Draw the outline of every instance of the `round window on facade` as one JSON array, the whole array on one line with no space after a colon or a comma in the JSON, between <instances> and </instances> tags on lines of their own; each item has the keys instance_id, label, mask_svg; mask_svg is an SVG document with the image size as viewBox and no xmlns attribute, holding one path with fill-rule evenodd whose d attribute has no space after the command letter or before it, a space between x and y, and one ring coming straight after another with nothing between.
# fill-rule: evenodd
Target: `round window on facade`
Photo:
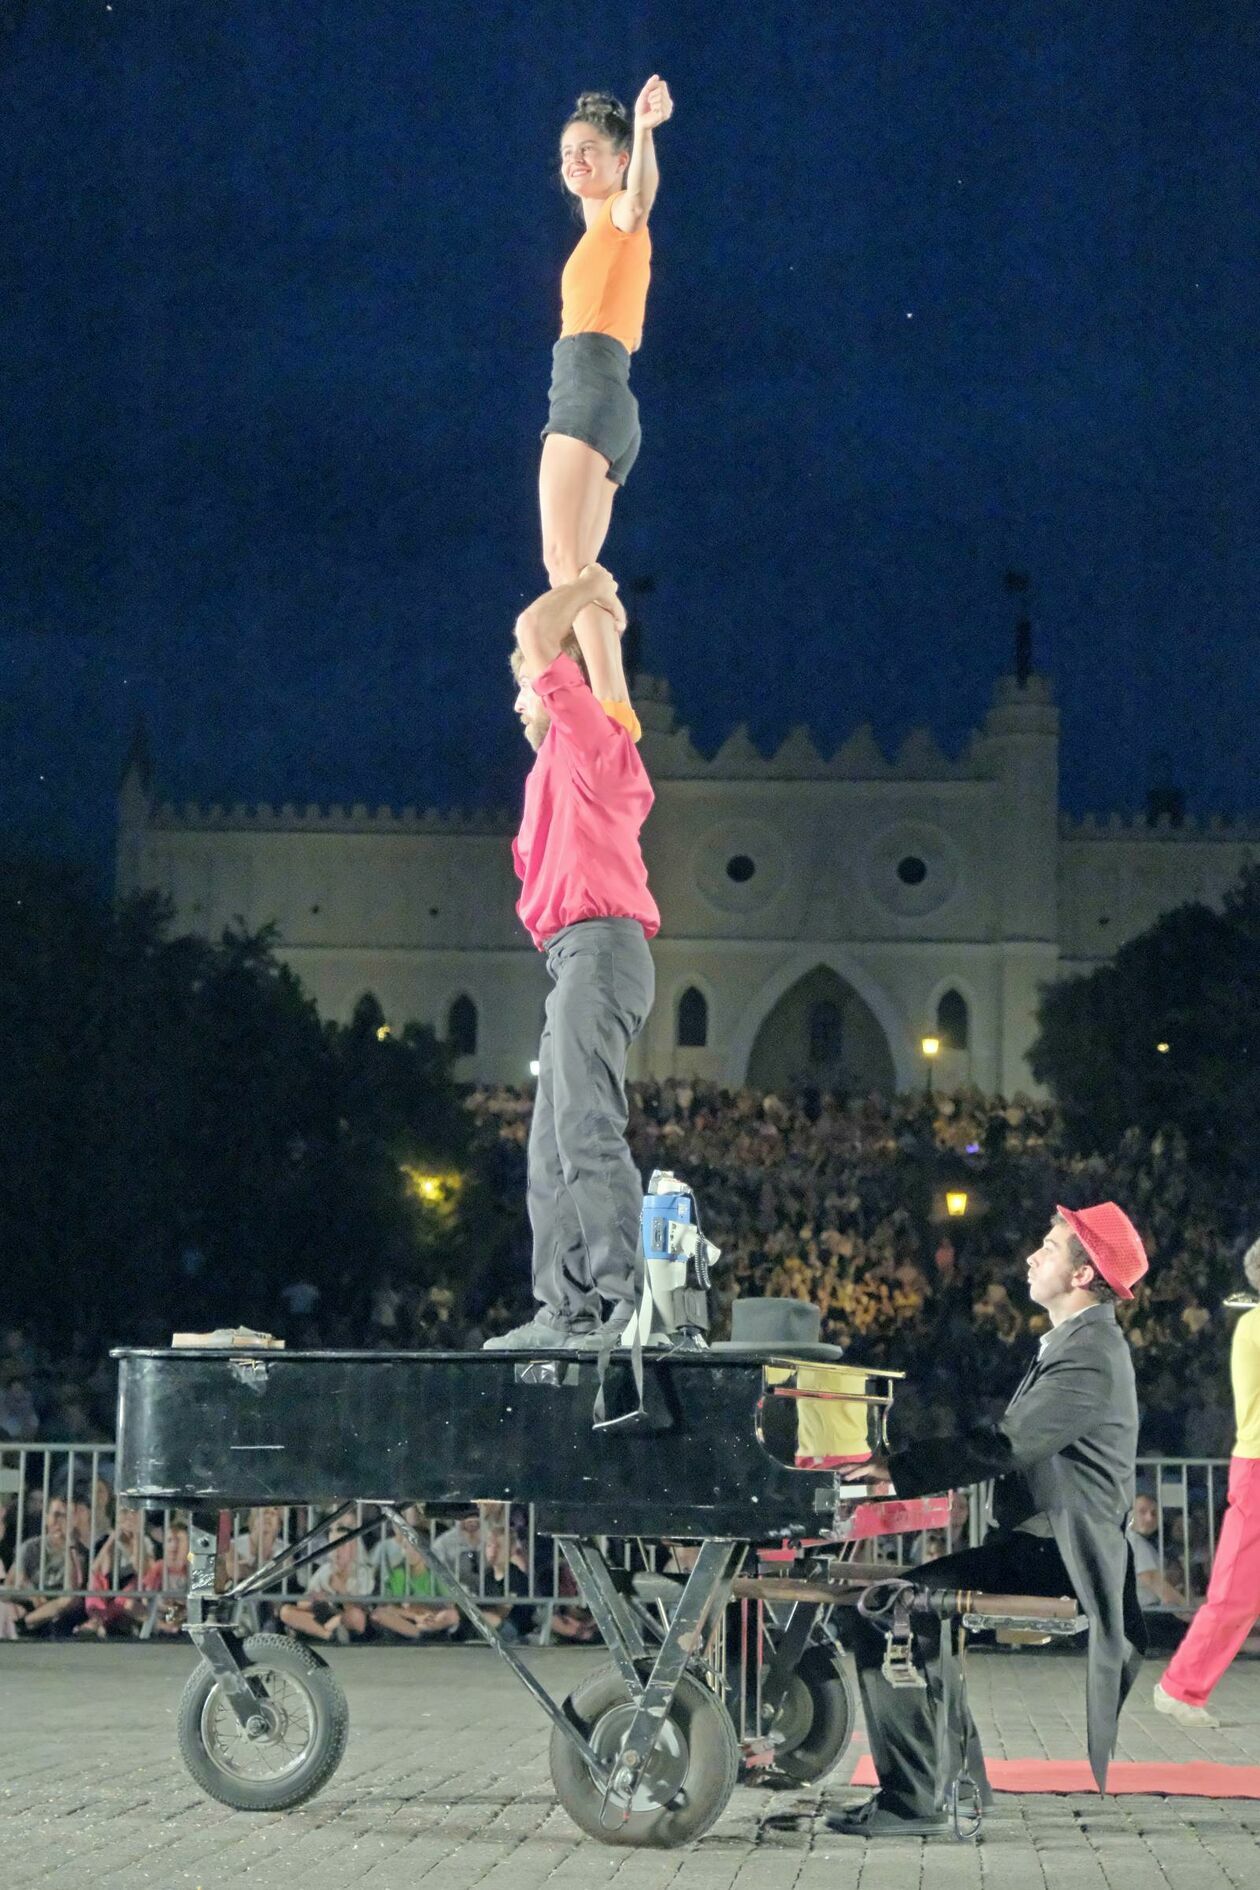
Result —
<instances>
[{"instance_id":1,"label":"round window on facade","mask_svg":"<svg viewBox=\"0 0 1260 1890\"><path fill-rule=\"evenodd\" d=\"M692 859L696 886L707 903L720 912L746 914L764 909L780 893L791 862L791 840L782 830L766 821L739 818L716 821L699 832ZM908 841L899 849L904 852L912 842Z\"/></svg>"},{"instance_id":2,"label":"round window on facade","mask_svg":"<svg viewBox=\"0 0 1260 1890\"><path fill-rule=\"evenodd\" d=\"M879 904L900 918L918 919L950 902L959 884L962 861L957 845L944 830L925 821L905 821L886 829L875 837L867 853L868 886Z\"/></svg>"}]
</instances>

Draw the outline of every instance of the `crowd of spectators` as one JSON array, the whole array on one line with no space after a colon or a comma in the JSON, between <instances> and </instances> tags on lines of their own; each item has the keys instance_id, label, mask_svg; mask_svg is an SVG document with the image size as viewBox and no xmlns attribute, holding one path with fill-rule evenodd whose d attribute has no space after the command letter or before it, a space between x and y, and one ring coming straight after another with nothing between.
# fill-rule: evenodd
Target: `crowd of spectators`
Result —
<instances>
[{"instance_id":1,"label":"crowd of spectators","mask_svg":"<svg viewBox=\"0 0 1260 1890\"><path fill-rule=\"evenodd\" d=\"M1057 1204L1116 1198L1136 1220L1151 1257L1150 1272L1120 1315L1135 1356L1143 1414L1142 1455L1221 1459L1231 1443L1224 1294L1236 1287L1250 1203L1222 1199L1192 1165L1181 1133L1127 1134L1108 1158L1073 1153L1052 1104L963 1094L841 1098L811 1090L780 1096L676 1078L631 1085L630 1142L640 1170L672 1169L696 1191L706 1233L721 1246L715 1329L721 1336L736 1294L797 1296L820 1307L824 1335L855 1359L905 1371L892 1416L899 1440L950 1433L961 1414L1001 1409L1045 1320L1027 1298L1023 1264ZM519 1319L530 1303L523 1174L532 1095L525 1089L473 1089L475 1179L498 1204L498 1260L477 1279L415 1280L403 1263L344 1292L302 1275L275 1283L268 1327L292 1345L395 1349L470 1348ZM115 1510L105 1481L89 1489L26 1489L19 1536L14 1495L0 1494L0 1633L155 1634L179 1632L188 1537L179 1520ZM371 1631L413 1641L462 1632L453 1610L404 1541L383 1524L367 1547L330 1541L316 1571L273 1622L312 1639L356 1639ZM106 1441L113 1435L115 1368L98 1339L0 1326L0 1469L28 1442ZM1201 1595L1216 1509L1199 1495L1159 1525L1160 1554L1152 1550L1148 1511L1140 1501L1132 1536L1151 1599L1169 1609ZM530 1632L529 1612L510 1601L522 1578L520 1536L510 1521L481 1514L450 1523L445 1545L504 1595L499 1617L515 1631ZM263 1509L244 1521L233 1554L243 1574L283 1543L289 1519ZM556 1632L581 1639L590 1624L573 1608L559 1611ZM146 1329L141 1311L134 1330L109 1336L160 1343L170 1335ZM966 1196L964 1212L949 1214L947 1196ZM58 1590L89 1591L71 1606ZM360 1607L365 1582L377 1608Z\"/></svg>"},{"instance_id":2,"label":"crowd of spectators","mask_svg":"<svg viewBox=\"0 0 1260 1890\"><path fill-rule=\"evenodd\" d=\"M724 1250L717 1283L719 1333L734 1294L793 1295L819 1305L826 1337L859 1358L906 1371L897 1411L906 1434L950 1428L962 1386L984 1404L1001 1405L1044 1318L1026 1299L1022 1260L1040 1238L1055 1203L1114 1198L1134 1217L1151 1255L1151 1271L1122 1315L1135 1354L1143 1412L1142 1450L1149 1454L1218 1456L1230 1446L1226 1354L1230 1326L1219 1301L1238 1281L1238 1258L1256 1229L1244 1218L1250 1204L1220 1199L1193 1166L1178 1130L1145 1138L1130 1130L1109 1158L1073 1154L1049 1102L961 1095L841 1098L811 1090L783 1096L672 1078L631 1085L630 1142L640 1170L674 1169L695 1189L708 1235ZM414 1279L404 1265L343 1287L300 1275L275 1281L256 1318L292 1345L390 1349L475 1348L529 1307L529 1238L524 1209L524 1166L531 1102L529 1090L480 1088L467 1096L476 1126L472 1165L498 1204L494 1260L477 1279ZM112 1436L116 1375L97 1330L55 1335L0 1325L0 1446L32 1440L99 1440ZM104 1337L163 1344L170 1334L147 1327L143 1308L131 1308L128 1329ZM214 1315L195 1303L199 1269L191 1268L189 1326ZM967 1211L952 1219L945 1197L965 1191Z\"/></svg>"},{"instance_id":3,"label":"crowd of spectators","mask_svg":"<svg viewBox=\"0 0 1260 1890\"><path fill-rule=\"evenodd\" d=\"M40 1481L0 1501L0 1639L144 1640L179 1635L186 1621L190 1539L189 1519L177 1510L147 1512L114 1502L111 1459L93 1459L95 1474L78 1481L69 1452L56 1452L47 1489ZM292 1548L293 1558L272 1584L236 1604L240 1625L249 1631L285 1631L295 1638L344 1645L367 1639L397 1643L466 1639L470 1630L411 1538L370 1504L348 1514L261 1506L239 1514L226 1570L234 1587ZM552 1540L531 1533L527 1511L488 1501L455 1514L430 1517L419 1503L402 1510L406 1523L481 1600L484 1615L507 1639L592 1640L594 1625L577 1600L576 1584Z\"/></svg>"},{"instance_id":4,"label":"crowd of spectators","mask_svg":"<svg viewBox=\"0 0 1260 1890\"><path fill-rule=\"evenodd\" d=\"M111 1461L98 1459L92 1480L74 1483L69 1453L59 1453L48 1491L37 1485L0 1507L0 1639L148 1640L179 1636L185 1624L190 1542L188 1518L176 1510L149 1513L114 1502ZM352 1517L308 1509L255 1508L238 1515L227 1567L235 1586L308 1535L304 1562L236 1605L237 1622L246 1632L277 1631L316 1642L413 1644L467 1640L471 1632L413 1540L369 1504ZM431 1516L417 1503L403 1509L405 1522L480 1599L483 1614L508 1640L588 1642L598 1638L594 1623L579 1601L573 1577L553 1542L531 1531L527 1511L490 1501L453 1515ZM1140 1594L1158 1641L1172 1646L1206 1591L1224 1481L1211 1490L1201 1470L1183 1484L1140 1488L1129 1530ZM894 1537L868 1545L872 1555L922 1560L948 1553L967 1537L968 1495L954 1491L949 1525L908 1542ZM655 1571L685 1572L695 1550L666 1544L652 1559ZM619 1545L627 1567L646 1567L636 1545Z\"/></svg>"},{"instance_id":5,"label":"crowd of spectators","mask_svg":"<svg viewBox=\"0 0 1260 1890\"><path fill-rule=\"evenodd\" d=\"M1143 1453L1213 1457L1227 1454L1232 1434L1227 1388L1228 1315L1219 1311L1222 1295L1240 1284L1239 1258L1255 1229L1243 1218L1249 1205L1221 1200L1192 1168L1183 1136L1174 1129L1148 1138L1130 1130L1109 1159L1072 1153L1053 1105L1024 1098L986 1098L974 1093L842 1099L809 1089L790 1096L724 1089L696 1079L632 1084L629 1138L640 1170L673 1169L695 1189L707 1232L724 1250L716 1283L727 1304L736 1293L795 1296L820 1306L824 1336L856 1358L906 1371L895 1412L905 1437L952 1431L961 1402L995 1411L1003 1406L1046 1317L1027 1298L1023 1261L1040 1240L1055 1206L1115 1198L1136 1221L1150 1254L1150 1272L1121 1316L1135 1354L1143 1412ZM515 1151L522 1174L531 1103L528 1090L481 1089L470 1097L482 1145ZM949 1194L966 1194L965 1212L949 1216ZM518 1315L515 1305L491 1308L494 1322Z\"/></svg>"}]
</instances>

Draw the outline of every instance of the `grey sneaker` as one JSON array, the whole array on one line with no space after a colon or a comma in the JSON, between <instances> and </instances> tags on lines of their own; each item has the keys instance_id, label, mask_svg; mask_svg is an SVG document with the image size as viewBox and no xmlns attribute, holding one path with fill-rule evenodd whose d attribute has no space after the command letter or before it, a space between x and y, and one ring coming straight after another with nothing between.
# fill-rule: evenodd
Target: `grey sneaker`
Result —
<instances>
[{"instance_id":1,"label":"grey sneaker","mask_svg":"<svg viewBox=\"0 0 1260 1890\"><path fill-rule=\"evenodd\" d=\"M614 1314L601 1326L576 1334L572 1342L577 1349L588 1351L598 1351L602 1345L608 1344L614 1352L629 1348L628 1331L633 1319ZM667 1335L658 1331L651 1333L644 1343L644 1350L670 1349L673 1343Z\"/></svg>"},{"instance_id":2,"label":"grey sneaker","mask_svg":"<svg viewBox=\"0 0 1260 1890\"><path fill-rule=\"evenodd\" d=\"M599 1329L597 1325L561 1327L540 1319L536 1318L506 1333L489 1338L484 1343L483 1349L514 1351L569 1349L577 1345L585 1346L592 1339L597 1342Z\"/></svg>"},{"instance_id":3,"label":"grey sneaker","mask_svg":"<svg viewBox=\"0 0 1260 1890\"><path fill-rule=\"evenodd\" d=\"M1156 1682L1153 1691L1153 1703L1156 1710L1182 1726L1204 1729L1217 1729L1221 1723L1205 1707L1192 1705L1166 1693L1160 1682Z\"/></svg>"},{"instance_id":4,"label":"grey sneaker","mask_svg":"<svg viewBox=\"0 0 1260 1890\"><path fill-rule=\"evenodd\" d=\"M620 1345L620 1328L611 1336L607 1325L598 1325L575 1332L569 1343L576 1349L587 1352L598 1352L602 1346L609 1342L614 1349Z\"/></svg>"}]
</instances>

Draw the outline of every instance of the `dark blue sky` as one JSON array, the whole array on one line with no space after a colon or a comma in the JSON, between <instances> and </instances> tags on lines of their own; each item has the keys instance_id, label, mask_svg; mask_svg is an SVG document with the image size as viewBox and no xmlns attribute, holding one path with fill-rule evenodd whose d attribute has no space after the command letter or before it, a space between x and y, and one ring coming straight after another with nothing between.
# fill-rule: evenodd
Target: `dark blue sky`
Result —
<instances>
[{"instance_id":1,"label":"dark blue sky","mask_svg":"<svg viewBox=\"0 0 1260 1890\"><path fill-rule=\"evenodd\" d=\"M0 52L5 118L0 506L0 823L100 860L118 764L136 713L148 717L162 784L184 798L504 801L525 765L502 666L513 612L540 584L534 482L562 260L576 233L551 174L563 109L580 87L609 84L628 99L652 68L671 80L678 114L664 132L647 337L634 371L646 436L605 556L621 578L652 575L645 647L705 747L745 718L765 745L805 718L826 747L867 718L887 745L924 720L955 748L980 716L1011 645L1005 569L1031 571L1038 665L1053 672L1065 716L1064 799L1074 810L1136 805L1162 749L1199 809L1254 807L1260 689L1259 16L1251 0L951 0L731 6L688 0L616 8L439 0L4 0Z\"/></svg>"}]
</instances>

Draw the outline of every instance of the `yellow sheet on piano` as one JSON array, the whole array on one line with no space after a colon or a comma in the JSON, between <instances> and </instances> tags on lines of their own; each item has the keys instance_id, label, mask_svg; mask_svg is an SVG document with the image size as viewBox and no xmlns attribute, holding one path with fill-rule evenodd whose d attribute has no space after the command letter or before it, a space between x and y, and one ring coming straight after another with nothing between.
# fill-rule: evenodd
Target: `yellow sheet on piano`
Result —
<instances>
[{"instance_id":1,"label":"yellow sheet on piano","mask_svg":"<svg viewBox=\"0 0 1260 1890\"><path fill-rule=\"evenodd\" d=\"M765 1377L768 1385L781 1384L794 1377L797 1391L831 1394L825 1397L802 1396L794 1401L797 1417L796 1462L812 1463L819 1467L826 1461L856 1462L870 1456L868 1420L870 1406L866 1401L868 1374L862 1367L803 1363L790 1368L768 1367Z\"/></svg>"}]
</instances>

